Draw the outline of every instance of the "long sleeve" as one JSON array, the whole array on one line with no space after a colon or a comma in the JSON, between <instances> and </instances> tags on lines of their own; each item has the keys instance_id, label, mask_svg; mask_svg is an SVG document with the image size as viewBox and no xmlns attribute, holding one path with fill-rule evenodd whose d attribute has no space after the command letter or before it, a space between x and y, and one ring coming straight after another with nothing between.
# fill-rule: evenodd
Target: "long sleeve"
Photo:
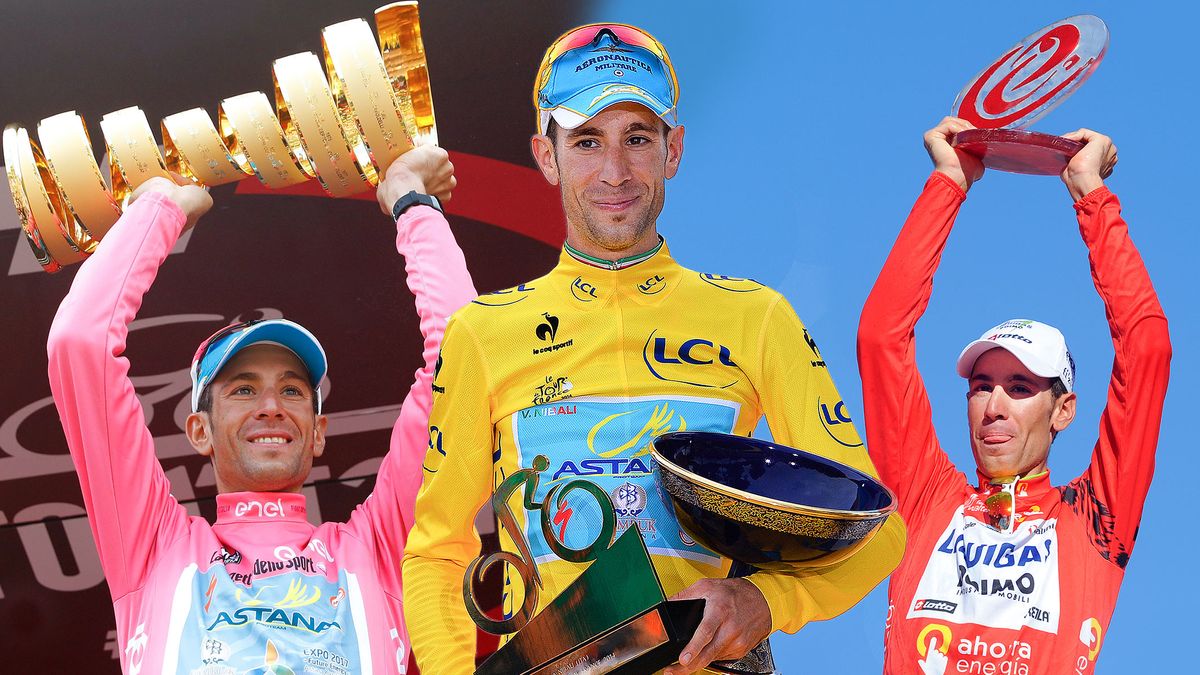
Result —
<instances>
[{"instance_id":1,"label":"long sleeve","mask_svg":"<svg viewBox=\"0 0 1200 675\"><path fill-rule=\"evenodd\" d=\"M773 436L777 441L839 461L872 475L876 473L813 339L785 299L780 298L771 307L764 318L760 349L761 399ZM851 558L836 565L796 575L765 572L756 573L749 578L763 593L771 609L773 629L795 632L809 621L832 618L852 607L892 572L902 558L905 542L905 523L897 516L892 516L870 542Z\"/></svg>"},{"instance_id":2,"label":"long sleeve","mask_svg":"<svg viewBox=\"0 0 1200 675\"><path fill-rule=\"evenodd\" d=\"M928 395L916 365L915 326L927 307L932 293L933 277L965 194L958 185L942 173L934 172L907 218L865 304L859 323L857 351L863 394L867 446L885 484L897 493L901 515L908 521L927 511L925 506L938 495L965 486L966 478L955 468L938 443L932 424L932 415Z\"/></svg>"},{"instance_id":3,"label":"long sleeve","mask_svg":"<svg viewBox=\"0 0 1200 675\"><path fill-rule=\"evenodd\" d=\"M128 375L130 362L123 356L129 327L158 271L182 231L186 218L176 205L162 195L148 193L133 204L107 234L95 253L82 265L51 326L48 342L50 386L80 481L85 506L111 594L115 600L140 586L157 550L187 528L187 514L170 494L170 485L156 457L152 437L144 422L144 414Z\"/></svg>"},{"instance_id":4,"label":"long sleeve","mask_svg":"<svg viewBox=\"0 0 1200 675\"><path fill-rule=\"evenodd\" d=\"M417 498L416 511L421 515L410 534L403 565L406 618L414 652L422 672L450 675L474 673L475 627L465 610L461 585L466 567L480 551L480 540L473 524L476 514L492 492L492 428L487 366L470 325L454 317L447 328L429 424L427 449L423 467L424 481Z\"/></svg>"},{"instance_id":5,"label":"long sleeve","mask_svg":"<svg viewBox=\"0 0 1200 675\"><path fill-rule=\"evenodd\" d=\"M1154 459L1169 374L1171 350L1166 319L1142 259L1130 239L1117 197L1105 188L1097 189L1075 204L1081 233L1088 250L1091 272L1096 289L1104 304L1114 347L1114 359L1105 408L1100 418L1100 432L1088 470L1069 486L1065 499L1089 518L1092 541L1106 558L1123 568L1131 552L1154 469Z\"/></svg>"},{"instance_id":6,"label":"long sleeve","mask_svg":"<svg viewBox=\"0 0 1200 675\"><path fill-rule=\"evenodd\" d=\"M366 516L375 536L392 560L400 557L413 521L413 509L422 474L421 466L427 444L428 421L432 395L431 385L447 320L452 313L476 296L462 253L445 218L435 208L419 206L411 209L397 221L396 249L404 257L407 284L414 297L423 341L423 366L416 373L392 432L389 450L382 462L373 492L351 521L351 527L358 527L361 516Z\"/></svg>"}]
</instances>

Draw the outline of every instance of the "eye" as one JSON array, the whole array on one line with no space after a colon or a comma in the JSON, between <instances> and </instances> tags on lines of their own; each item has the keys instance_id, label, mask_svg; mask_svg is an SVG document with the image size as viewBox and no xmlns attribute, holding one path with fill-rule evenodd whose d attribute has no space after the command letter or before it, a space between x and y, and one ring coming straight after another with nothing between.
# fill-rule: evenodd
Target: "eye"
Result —
<instances>
[{"instance_id":1,"label":"eye","mask_svg":"<svg viewBox=\"0 0 1200 675\"><path fill-rule=\"evenodd\" d=\"M305 393L302 389L297 386L293 385L287 385L283 390L283 394L286 396L304 397Z\"/></svg>"},{"instance_id":2,"label":"eye","mask_svg":"<svg viewBox=\"0 0 1200 675\"><path fill-rule=\"evenodd\" d=\"M980 382L975 384L970 390L970 394L974 395L973 394L989 392L992 390L992 385L987 383Z\"/></svg>"},{"instance_id":3,"label":"eye","mask_svg":"<svg viewBox=\"0 0 1200 675\"><path fill-rule=\"evenodd\" d=\"M584 138L586 139L581 139L574 144L574 147L585 149L595 149L599 147L599 143L596 139Z\"/></svg>"},{"instance_id":4,"label":"eye","mask_svg":"<svg viewBox=\"0 0 1200 675\"><path fill-rule=\"evenodd\" d=\"M236 387L231 393L237 396L246 396L253 395L254 392L252 388L248 385L243 384Z\"/></svg>"},{"instance_id":5,"label":"eye","mask_svg":"<svg viewBox=\"0 0 1200 675\"><path fill-rule=\"evenodd\" d=\"M636 146L645 145L651 143L651 139L645 136L639 136L641 135L631 137L626 141L628 145L632 145Z\"/></svg>"}]
</instances>

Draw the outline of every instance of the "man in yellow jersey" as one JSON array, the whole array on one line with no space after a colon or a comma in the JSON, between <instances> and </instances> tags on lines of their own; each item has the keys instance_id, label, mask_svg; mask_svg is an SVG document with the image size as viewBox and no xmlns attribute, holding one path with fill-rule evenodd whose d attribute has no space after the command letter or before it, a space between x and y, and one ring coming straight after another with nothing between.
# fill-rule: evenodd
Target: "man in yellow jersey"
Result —
<instances>
[{"instance_id":1,"label":"man in yellow jersey","mask_svg":"<svg viewBox=\"0 0 1200 675\"><path fill-rule=\"evenodd\" d=\"M551 460L535 496L540 502L549 488L580 477L596 483L613 497L620 528L639 527L666 593L706 600L703 622L669 674L696 672L715 660L740 658L775 629L793 633L810 621L831 618L848 609L890 573L902 556L905 526L895 516L859 554L844 563L797 576L760 572L744 579L726 579L731 563L688 538L654 481L648 444L657 434L688 429L749 435L765 413L775 439L875 473L812 339L782 295L753 281L695 272L676 264L655 227L664 202L664 183L678 171L685 129L676 122L677 81L666 51L654 38L633 26L592 24L566 33L547 50L534 87L540 130L531 140L534 159L549 182L560 187L568 234L559 263L547 276L479 298L455 314L448 325L436 375L424 479L404 560L406 618L421 671L441 675L473 672L475 627L465 611L462 593L464 570L481 549L473 518L502 480L543 454ZM543 581L539 610L574 580L582 567L557 559L547 546L536 517L519 521ZM599 528L598 511L570 505L550 515L556 535L576 549L590 543ZM509 615L522 604L520 578L506 579L503 610ZM512 540L502 534L504 549L515 550Z\"/></svg>"}]
</instances>

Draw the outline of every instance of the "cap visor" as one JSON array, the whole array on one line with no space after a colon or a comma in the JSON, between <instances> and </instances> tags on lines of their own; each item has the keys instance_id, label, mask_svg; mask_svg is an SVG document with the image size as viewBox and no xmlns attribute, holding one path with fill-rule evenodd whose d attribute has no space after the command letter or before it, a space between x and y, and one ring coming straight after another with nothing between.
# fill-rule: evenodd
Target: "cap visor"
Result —
<instances>
[{"instance_id":1,"label":"cap visor","mask_svg":"<svg viewBox=\"0 0 1200 675\"><path fill-rule=\"evenodd\" d=\"M972 371L977 360L983 353L994 348L1002 348L1014 355L1029 371L1040 377L1052 378L1058 378L1060 375L1057 370L1042 363L1033 354L1014 345L988 340L975 340L962 351L958 359L956 368L959 375L965 378L970 378Z\"/></svg>"},{"instance_id":2,"label":"cap visor","mask_svg":"<svg viewBox=\"0 0 1200 675\"><path fill-rule=\"evenodd\" d=\"M309 378L315 388L327 372L327 360L322 348L314 336L301 326L288 321L265 321L249 328L235 336L223 351L219 360L213 369L214 375L219 372L234 355L243 348L260 343L273 343L284 347L295 353L308 371Z\"/></svg>"},{"instance_id":3,"label":"cap visor","mask_svg":"<svg viewBox=\"0 0 1200 675\"><path fill-rule=\"evenodd\" d=\"M557 123L565 129L574 129L608 107L623 102L631 102L640 104L648 108L657 116L661 118L670 112L672 108L636 85L626 84L616 84L609 82L585 88L568 99L552 111L552 115ZM672 120L663 119L670 126L675 126Z\"/></svg>"}]
</instances>

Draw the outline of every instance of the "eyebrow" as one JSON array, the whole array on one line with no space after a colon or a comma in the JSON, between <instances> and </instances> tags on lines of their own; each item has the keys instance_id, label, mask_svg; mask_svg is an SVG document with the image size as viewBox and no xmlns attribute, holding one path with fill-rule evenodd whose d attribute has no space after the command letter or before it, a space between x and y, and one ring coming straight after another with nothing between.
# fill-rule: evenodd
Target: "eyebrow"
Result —
<instances>
[{"instance_id":1,"label":"eyebrow","mask_svg":"<svg viewBox=\"0 0 1200 675\"><path fill-rule=\"evenodd\" d=\"M1042 383L1036 380L1027 377L1020 373L1015 373L1007 378L1008 381L1024 383L1036 386L1041 386ZM993 379L990 375L984 374L971 375L970 382L979 381L991 383Z\"/></svg>"},{"instance_id":2,"label":"eyebrow","mask_svg":"<svg viewBox=\"0 0 1200 675\"><path fill-rule=\"evenodd\" d=\"M237 381L246 381L257 382L262 380L262 377L256 373L249 371L244 371L235 374L227 378L226 382L231 383ZM309 378L294 371L289 369L283 373L282 379L299 379L309 384Z\"/></svg>"},{"instance_id":3,"label":"eyebrow","mask_svg":"<svg viewBox=\"0 0 1200 675\"><path fill-rule=\"evenodd\" d=\"M567 131L567 138L572 139L587 136L601 136L603 135L597 127L586 124ZM637 131L648 132L655 132L660 130L660 129L639 120L629 124L622 133L626 134Z\"/></svg>"}]
</instances>

